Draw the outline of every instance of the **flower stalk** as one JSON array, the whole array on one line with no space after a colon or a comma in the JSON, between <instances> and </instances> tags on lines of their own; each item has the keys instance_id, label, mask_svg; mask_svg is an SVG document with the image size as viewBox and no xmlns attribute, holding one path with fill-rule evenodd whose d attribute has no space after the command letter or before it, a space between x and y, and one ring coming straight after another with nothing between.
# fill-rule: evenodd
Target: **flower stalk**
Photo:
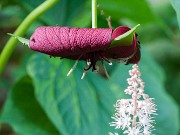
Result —
<instances>
[{"instance_id":1,"label":"flower stalk","mask_svg":"<svg viewBox=\"0 0 180 135\"><path fill-rule=\"evenodd\" d=\"M97 1L96 0L92 0L92 28L97 28Z\"/></svg>"},{"instance_id":2,"label":"flower stalk","mask_svg":"<svg viewBox=\"0 0 180 135\"><path fill-rule=\"evenodd\" d=\"M57 0L47 0L44 2L31 12L24 20L16 30L14 33L14 35L21 36L25 35L24 34L33 22L42 14L50 8L59 1ZM16 39L12 37L11 37L6 44L0 55L0 74L2 73L5 67L5 66L14 50L15 47L17 43L17 39Z\"/></svg>"}]
</instances>

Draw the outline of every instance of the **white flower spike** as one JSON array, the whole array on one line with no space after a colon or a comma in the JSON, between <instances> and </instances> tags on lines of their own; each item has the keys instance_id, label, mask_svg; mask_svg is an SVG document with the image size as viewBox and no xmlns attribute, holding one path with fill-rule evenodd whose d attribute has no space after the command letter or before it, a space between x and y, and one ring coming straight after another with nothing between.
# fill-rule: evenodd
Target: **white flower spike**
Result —
<instances>
[{"instance_id":1,"label":"white flower spike","mask_svg":"<svg viewBox=\"0 0 180 135\"><path fill-rule=\"evenodd\" d=\"M111 117L114 121L110 123L110 126L114 126L116 130L117 129L121 129L123 130L123 134L132 135L150 135L151 133L154 129L153 123L155 123L155 119L154 121L152 115L157 115L156 112L156 106L153 102L154 99L149 97L148 95L144 93L144 90L145 84L140 77L141 73L137 64L135 64L129 72L129 75L132 77L127 79L129 86L124 90L125 94L131 95L132 99L122 99L117 101L115 105L114 105L116 109L116 113ZM111 133L110 131L109 135L118 135L118 133Z\"/></svg>"}]
</instances>

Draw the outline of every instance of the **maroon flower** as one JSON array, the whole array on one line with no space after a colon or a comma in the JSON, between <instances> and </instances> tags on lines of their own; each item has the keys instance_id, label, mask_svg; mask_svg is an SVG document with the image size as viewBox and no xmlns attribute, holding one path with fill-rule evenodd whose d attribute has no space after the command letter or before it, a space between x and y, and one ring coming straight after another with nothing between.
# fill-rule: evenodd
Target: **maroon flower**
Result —
<instances>
[{"instance_id":1,"label":"maroon flower","mask_svg":"<svg viewBox=\"0 0 180 135\"><path fill-rule=\"evenodd\" d=\"M62 58L66 58L76 60L83 60L87 61L89 67L84 70L88 70L92 68L92 70L96 70L96 62L99 61L104 61L104 60L110 63L110 60L115 60L121 63L127 64L134 63L138 63L140 59L140 45L138 41L137 40L137 34L133 35L132 43L130 44L125 44L127 43L117 45L113 47L112 48L111 44L114 39L132 29L126 26L121 26L113 30L110 28L77 28L61 27L55 26L57 27L38 27L33 34L30 39L30 41L29 45L32 50L38 51L43 53L48 54L51 56L57 56Z\"/></svg>"}]
</instances>

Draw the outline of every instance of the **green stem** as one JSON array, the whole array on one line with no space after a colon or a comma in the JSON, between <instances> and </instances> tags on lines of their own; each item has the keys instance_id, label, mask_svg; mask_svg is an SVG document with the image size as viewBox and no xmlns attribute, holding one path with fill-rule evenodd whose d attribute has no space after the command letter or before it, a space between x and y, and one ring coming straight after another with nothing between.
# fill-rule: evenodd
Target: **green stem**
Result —
<instances>
[{"instance_id":1,"label":"green stem","mask_svg":"<svg viewBox=\"0 0 180 135\"><path fill-rule=\"evenodd\" d=\"M97 28L97 1L96 0L92 0L92 28Z\"/></svg>"},{"instance_id":2,"label":"green stem","mask_svg":"<svg viewBox=\"0 0 180 135\"><path fill-rule=\"evenodd\" d=\"M25 35L24 34L33 22L42 14L50 8L56 3L59 1L57 0L47 0L44 2L31 12L24 20L16 30L14 33L14 35L21 36ZM0 58L0 74L2 73L4 68L5 68L5 66L9 59L17 43L17 39L16 39L13 37L11 37L6 44L4 48L1 53Z\"/></svg>"}]
</instances>

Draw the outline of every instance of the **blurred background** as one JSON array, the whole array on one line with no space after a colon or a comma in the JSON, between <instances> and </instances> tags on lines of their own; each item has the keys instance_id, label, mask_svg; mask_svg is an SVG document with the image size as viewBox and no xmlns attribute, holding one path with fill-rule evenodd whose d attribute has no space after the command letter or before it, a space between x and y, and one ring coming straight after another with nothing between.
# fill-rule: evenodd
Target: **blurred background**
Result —
<instances>
[{"instance_id":1,"label":"blurred background","mask_svg":"<svg viewBox=\"0 0 180 135\"><path fill-rule=\"evenodd\" d=\"M141 42L142 56L144 59L140 64L142 68L143 74L147 74L143 78L150 77L151 73L156 75L154 80L158 87L151 87L146 89L154 89L148 92L153 97L159 98L163 97L163 100L157 102L160 107L159 116L165 115L157 124L157 135L163 135L167 134L176 135L180 135L179 130L179 124L180 120L179 116L180 98L180 31L178 24L176 13L169 0L98 0L98 27L108 27L106 18L111 15L111 23L114 29L115 28L121 25L126 25L133 27L138 24L142 24L141 25L137 32L139 41ZM28 91L16 93L13 99L14 93L9 91L18 89L23 86L29 88L35 89L36 100L41 106L43 114L48 116L48 120L50 119L51 123L50 127L47 123L47 127L53 130L50 130L42 132L39 131L39 135L42 135L51 133L56 135L61 133L64 135L65 133L62 128L57 126L57 124L50 115L55 115L43 108L44 104L40 101L43 99L37 97L37 93L36 89L41 87L36 86L38 81L32 77L36 75L33 71L29 71L34 67L26 66L34 60L29 60L32 56L38 54L32 51L18 43L18 44L11 57L0 79L0 114L2 114L2 122L0 128L0 135L15 135L15 132L21 134L27 135L25 130L22 131L23 126L15 123L19 121L18 116L25 114L13 108L10 108L17 104L14 102L16 97L20 99L23 97L22 102L27 99L30 101L35 98L26 98ZM57 4L40 17L33 23L24 36L24 37L29 38L37 26L45 25L53 25L77 27L91 27L91 0L60 0ZM0 0L0 50L1 52L9 38L8 33L13 33L27 15L36 7L44 1L42 0ZM117 84L121 85L121 77L128 76L123 74L123 69L128 70L123 66L117 71L120 75ZM67 71L63 69L63 65L61 64L62 67L55 71L66 72L67 74ZM123 79L121 88L125 88L127 84ZM112 68L108 66L108 70L116 69L118 67L116 64ZM34 59L44 60L43 56L38 56ZM94 75L90 73L87 79L94 78ZM64 83L68 84L73 82L64 79ZM172 110L172 112L165 113L163 110ZM11 114L15 116L17 120L14 120L14 117L9 117ZM90 133L93 135L97 134L101 131ZM34 126L32 121L30 121L31 128ZM115 98L109 105L115 103ZM165 134L167 127L171 128ZM163 125L169 121L170 125ZM91 134L85 132L81 135ZM65 66L64 68L70 68L71 66ZM47 67L47 75L50 68ZM45 73L42 77L42 79L46 77ZM160 92L158 92L159 89L164 89ZM29 96L34 94L29 92ZM113 113L113 108L109 111ZM96 77L97 81L99 76L95 76ZM23 84L19 84L23 80ZM27 87L27 82L30 82ZM27 76L27 69L29 73ZM38 114L42 115L39 111ZM45 83L42 80L41 83ZM11 112L15 110L15 113Z\"/></svg>"}]
</instances>

